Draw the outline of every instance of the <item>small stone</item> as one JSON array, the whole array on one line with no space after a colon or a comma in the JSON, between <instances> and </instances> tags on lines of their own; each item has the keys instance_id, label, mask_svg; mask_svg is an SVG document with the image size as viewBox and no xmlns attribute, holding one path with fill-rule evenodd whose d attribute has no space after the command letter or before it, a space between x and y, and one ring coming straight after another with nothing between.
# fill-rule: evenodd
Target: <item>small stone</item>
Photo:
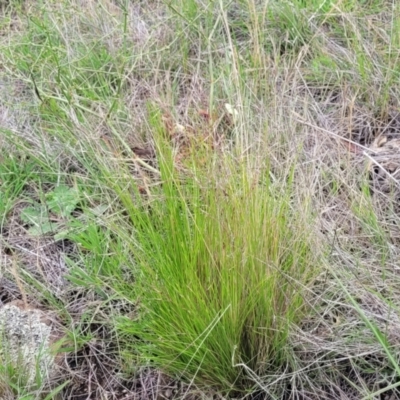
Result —
<instances>
[{"instance_id":1,"label":"small stone","mask_svg":"<svg viewBox=\"0 0 400 400\"><path fill-rule=\"evenodd\" d=\"M35 380L37 368L38 367L43 377L47 375L54 361L48 350L51 336L51 327L42 322L42 314L40 310L30 308L28 309L22 309L12 304L6 304L0 308L0 336L1 340L0 355L0 359L9 361L19 371L23 374L27 384L32 384Z\"/></svg>"}]
</instances>

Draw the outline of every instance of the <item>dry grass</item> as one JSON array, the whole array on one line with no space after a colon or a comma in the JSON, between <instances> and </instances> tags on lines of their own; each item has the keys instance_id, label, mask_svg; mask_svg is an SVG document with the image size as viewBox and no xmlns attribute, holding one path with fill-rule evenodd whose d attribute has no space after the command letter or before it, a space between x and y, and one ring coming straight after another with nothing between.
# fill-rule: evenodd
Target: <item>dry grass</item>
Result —
<instances>
[{"instance_id":1,"label":"dry grass","mask_svg":"<svg viewBox=\"0 0 400 400\"><path fill-rule=\"evenodd\" d=\"M299 323L291 325L287 346L292 357L286 368L257 376L249 372L248 397L298 399L399 399L399 320L400 203L399 174L400 117L398 67L400 9L396 2L372 1L363 3L356 1L326 2L322 9L312 1L286 3L249 0L245 2L162 1L140 2L82 1L48 2L13 1L0 6L0 188L0 299L3 304L22 298L21 283L30 303L56 314L59 325L68 337L61 352L64 360L59 382L45 382L37 388L4 388L12 397L39 399L67 378L72 381L56 396L67 399L108 399L200 398L221 396L221 390L176 376L169 377L142 361L140 355L130 351L138 338L129 339L114 328L122 316L137 321L141 302L133 288L138 271L130 242L133 228L115 188L134 196L131 182L136 182L139 193L151 205L160 184L159 165L155 158L157 134L168 134L178 170L186 174L194 155L201 169L211 153L221 159L226 153L246 164L250 175L255 176L268 168L272 189L279 193L293 172L294 182L290 206L305 230L295 233L300 241L305 231L311 236L322 273L306 291L307 316ZM49 218L58 231L44 236L32 235L31 226L20 217L23 209L32 204L49 204L45 197L61 184L79 189L79 203L66 216L49 209ZM20 283L11 272L16 262L19 268ZM231 105L239 115L230 114L225 104ZM159 127L151 119L157 117L161 123ZM305 212L311 208L313 219Z\"/></svg>"}]
</instances>

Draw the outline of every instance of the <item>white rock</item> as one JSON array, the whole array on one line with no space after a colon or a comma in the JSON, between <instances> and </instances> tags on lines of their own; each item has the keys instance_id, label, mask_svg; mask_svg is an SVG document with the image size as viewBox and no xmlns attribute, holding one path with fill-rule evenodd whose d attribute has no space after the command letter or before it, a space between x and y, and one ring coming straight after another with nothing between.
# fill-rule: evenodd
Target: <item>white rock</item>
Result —
<instances>
[{"instance_id":1,"label":"white rock","mask_svg":"<svg viewBox=\"0 0 400 400\"><path fill-rule=\"evenodd\" d=\"M10 303L0 307L0 359L2 362L11 363L21 375L27 385L33 384L38 370L44 380L48 376L53 364L54 358L50 353L49 349L51 338L51 326L45 323L43 312L37 309L26 307L25 309L14 304Z\"/></svg>"}]
</instances>

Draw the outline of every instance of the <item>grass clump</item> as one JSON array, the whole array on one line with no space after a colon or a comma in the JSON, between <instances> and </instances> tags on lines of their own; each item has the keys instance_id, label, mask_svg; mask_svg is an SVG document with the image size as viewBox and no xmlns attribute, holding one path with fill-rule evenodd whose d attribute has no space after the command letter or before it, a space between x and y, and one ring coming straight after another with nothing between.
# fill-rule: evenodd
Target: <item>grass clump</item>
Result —
<instances>
[{"instance_id":1,"label":"grass clump","mask_svg":"<svg viewBox=\"0 0 400 400\"><path fill-rule=\"evenodd\" d=\"M280 191L271 183L267 168L256 177L248 175L243 165L235 166L226 156L223 161L208 166L209 171L198 173L193 163L190 176L182 177L173 164L170 150L163 148L159 155L160 168L162 176L162 187L146 208L132 203L126 206L134 227L135 254L141 273L138 283L141 313L138 323L125 319L120 328L124 334L134 334L142 340L134 347L150 361L169 373L192 379L201 386L211 386L225 393L251 388L253 372L260 376L276 373L290 364L291 352L287 346L288 329L292 323L300 322L305 309L304 288L317 271L308 236L301 229L301 221L292 213L290 201L291 185Z\"/></svg>"}]
</instances>

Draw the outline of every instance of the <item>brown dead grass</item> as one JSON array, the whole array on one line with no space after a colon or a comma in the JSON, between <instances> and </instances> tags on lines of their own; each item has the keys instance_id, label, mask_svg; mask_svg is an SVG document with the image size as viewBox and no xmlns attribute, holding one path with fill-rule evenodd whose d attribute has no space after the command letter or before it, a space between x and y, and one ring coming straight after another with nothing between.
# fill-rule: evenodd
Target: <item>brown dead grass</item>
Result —
<instances>
[{"instance_id":1,"label":"brown dead grass","mask_svg":"<svg viewBox=\"0 0 400 400\"><path fill-rule=\"evenodd\" d=\"M263 101L241 104L244 117L239 126L233 127L222 106L228 99L219 93L214 104L209 104L210 80L200 67L209 54L193 52L193 70L176 72L180 62L174 52L165 50L174 33L165 7L159 2L139 3L129 5L129 35L134 51L140 55L136 64L127 71L122 103L126 106L126 117L111 122L105 119L107 109L101 105L93 106L94 115L73 125L77 132L86 134L86 145L103 148L96 153L112 166L130 162L144 192L154 177L140 164L131 161L134 155L148 163L144 150L151 160L154 151L151 133L147 121L149 100L163 108L166 127L176 148L178 163L201 145L223 152L234 149L234 132L246 130L250 144L239 156L254 155L255 167L269 162L276 183L285 176L297 157L296 178L299 198L308 198L314 209L317 222L313 228L322 248L329 247L325 274L315 284L309 299L315 313L293 330L292 342L298 352L299 371L292 372L289 399L359 399L362 393L379 390L396 379L382 350L328 270L332 268L358 302L365 315L385 333L391 346L398 352L400 324L397 312L399 306L398 265L400 258L399 180L400 162L398 155L400 121L399 106L395 95L391 96L391 105L381 107L363 99L358 90L343 86L325 87L305 83L302 69L295 67L303 62L305 54L299 55L295 64L266 74L264 86L270 91ZM114 308L99 310L93 305L102 302L92 291L76 290L65 279L68 269L63 260L63 254L78 252L74 246L67 242L67 250L50 239L32 239L18 217L23 202L13 209L2 229L0 248L1 261L6 272L2 277L1 299L4 304L21 298L22 294L9 269L13 259L56 296L63 299L66 308L80 329L90 332L91 339L66 357L64 374L73 380L63 395L67 399L125 399L200 398L202 394L191 386L177 385L158 371L146 368L125 378L118 354L118 341L111 327L107 325ZM23 102L38 103L28 82L13 77L7 80L1 82L5 94L0 105L0 127L11 130L29 151L62 158L64 165L79 164L72 157L73 148L61 148L59 143L37 124L37 117L22 106ZM95 22L97 31L88 35L104 35L110 49L118 48L121 39L117 27L122 10L109 1L97 2L75 2L80 12L66 24L71 35ZM372 193L371 210L376 216L381 231L374 234L354 211L354 206L361 203L361 187L367 183ZM328 51L339 56L345 52L354 57L344 45L325 32ZM100 321L86 326L79 319L87 312L93 312ZM381 16L371 16L369 26L373 30L386 19ZM395 389L381 398L400 399ZM121 142L128 143L133 154L125 155ZM8 150L16 148L3 138L0 145ZM147 48L159 48L159 54L149 55ZM246 84L249 92L257 85L249 79ZM377 242L377 235L385 239L384 245ZM51 6L62 11L62 3ZM178 125L185 128L180 133L175 130ZM106 149L98 144L104 138ZM33 4L27 13L36 12ZM113 137L115 130L119 132L120 138ZM30 288L29 297L36 293ZM387 369L386 382L382 377Z\"/></svg>"}]
</instances>

